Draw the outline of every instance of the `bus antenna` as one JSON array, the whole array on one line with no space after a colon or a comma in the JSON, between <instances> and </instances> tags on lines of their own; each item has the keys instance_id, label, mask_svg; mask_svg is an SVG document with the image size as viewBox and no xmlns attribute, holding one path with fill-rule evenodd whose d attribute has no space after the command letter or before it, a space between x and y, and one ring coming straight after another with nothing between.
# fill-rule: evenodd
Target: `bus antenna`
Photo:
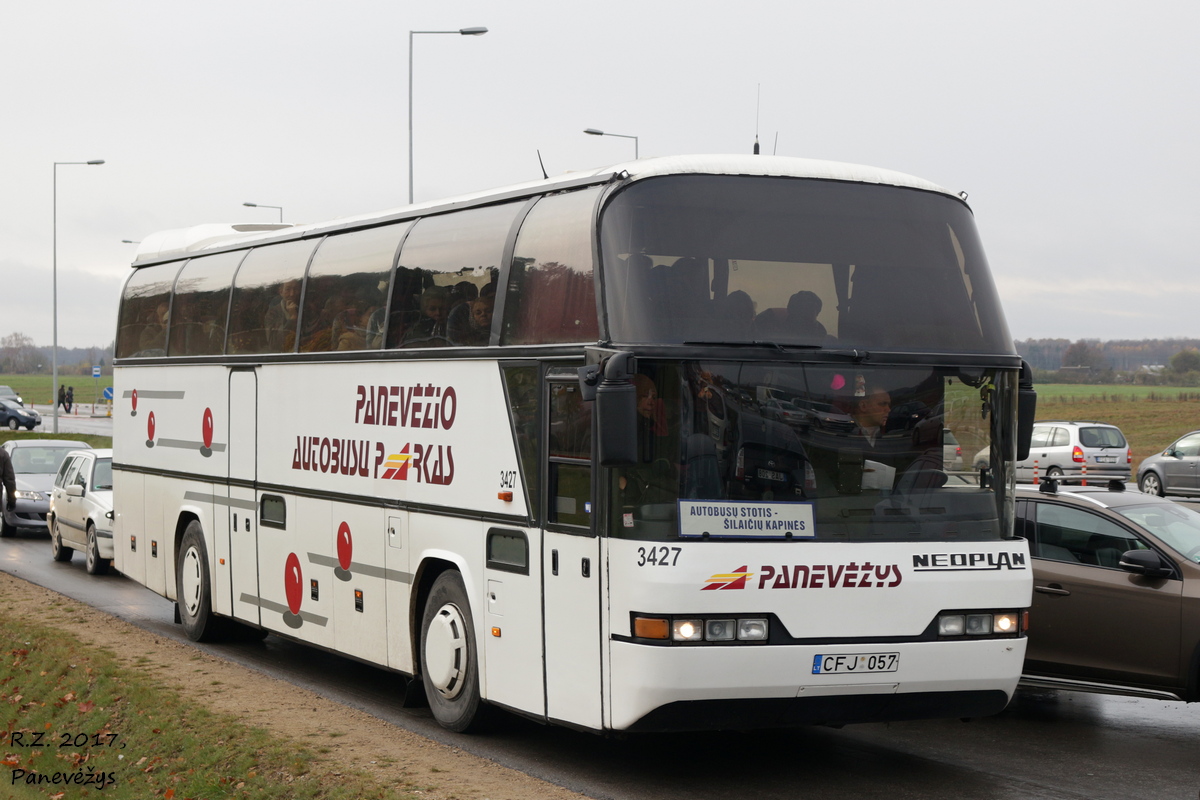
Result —
<instances>
[{"instance_id":1,"label":"bus antenna","mask_svg":"<svg viewBox=\"0 0 1200 800\"><path fill-rule=\"evenodd\" d=\"M757 155L760 155L759 134L759 125L761 101L761 83L758 83L756 90L756 124L755 137L752 154Z\"/></svg>"},{"instance_id":2,"label":"bus antenna","mask_svg":"<svg viewBox=\"0 0 1200 800\"><path fill-rule=\"evenodd\" d=\"M544 164L540 152L540 150L536 150L540 166L543 173L543 178L548 180L548 175L545 169Z\"/></svg>"}]
</instances>

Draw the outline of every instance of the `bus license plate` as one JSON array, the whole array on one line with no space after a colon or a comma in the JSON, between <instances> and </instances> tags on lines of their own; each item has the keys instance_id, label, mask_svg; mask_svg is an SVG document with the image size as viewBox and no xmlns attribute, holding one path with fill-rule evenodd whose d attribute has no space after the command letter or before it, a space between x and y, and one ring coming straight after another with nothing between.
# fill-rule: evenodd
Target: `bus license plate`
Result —
<instances>
[{"instance_id":1,"label":"bus license plate","mask_svg":"<svg viewBox=\"0 0 1200 800\"><path fill-rule=\"evenodd\" d=\"M759 479L781 482L787 481L784 473L759 468L757 471L757 475Z\"/></svg>"},{"instance_id":2,"label":"bus license plate","mask_svg":"<svg viewBox=\"0 0 1200 800\"><path fill-rule=\"evenodd\" d=\"M899 653L868 653L863 654L821 655L814 656L812 674L867 673L894 672L898 670Z\"/></svg>"}]
</instances>

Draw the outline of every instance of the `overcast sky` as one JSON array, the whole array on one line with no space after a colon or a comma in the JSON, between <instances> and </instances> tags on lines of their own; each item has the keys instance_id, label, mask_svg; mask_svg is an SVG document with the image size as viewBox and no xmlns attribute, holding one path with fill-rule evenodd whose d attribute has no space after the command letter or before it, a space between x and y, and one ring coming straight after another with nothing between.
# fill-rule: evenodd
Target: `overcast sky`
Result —
<instances>
[{"instance_id":1,"label":"overcast sky","mask_svg":"<svg viewBox=\"0 0 1200 800\"><path fill-rule=\"evenodd\" d=\"M585 4L530 0L418 3L407 0L212 0L190 3L129 0L4 3L0 37L3 88L0 145L0 336L17 331L50 345L54 162L106 159L103 166L59 166L57 179L59 343L68 347L104 346L114 337L117 298L137 241L154 231L211 222L276 221L278 211L242 207L244 201L284 206L285 222L313 222L400 206L407 201L408 31L488 26L487 35L415 37L415 185L418 202L539 178L538 149L551 175L625 161L633 155L632 140L583 135L587 127L640 136L640 156L750 151L757 128L766 153L860 163L908 172L969 195L1014 337L1133 338L1200 336L1197 224L1200 214L1199 4L1192 2L758 2L619 0Z\"/></svg>"}]
</instances>

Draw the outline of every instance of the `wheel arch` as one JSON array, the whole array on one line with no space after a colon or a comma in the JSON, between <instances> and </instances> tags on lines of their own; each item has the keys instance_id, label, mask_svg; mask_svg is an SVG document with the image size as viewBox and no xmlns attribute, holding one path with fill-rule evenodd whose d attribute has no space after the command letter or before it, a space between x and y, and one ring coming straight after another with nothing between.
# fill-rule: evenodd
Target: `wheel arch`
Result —
<instances>
[{"instance_id":1,"label":"wheel arch","mask_svg":"<svg viewBox=\"0 0 1200 800\"><path fill-rule=\"evenodd\" d=\"M443 573L451 571L458 572L470 599L469 571L461 560L452 554L442 552L423 556L414 574L409 607L409 627L411 639L410 643L414 678L421 678L421 665L420 650L422 633L421 628L424 611L433 584Z\"/></svg>"},{"instance_id":2,"label":"wheel arch","mask_svg":"<svg viewBox=\"0 0 1200 800\"><path fill-rule=\"evenodd\" d=\"M172 540L168 563L169 569L169 579L164 582L168 593L167 598L173 600L178 600L176 586L176 577L178 566L178 556L182 539L190 523L194 520L201 525L202 533L204 529L204 524L200 515L193 509L182 509L178 515ZM213 564L209 564L210 574Z\"/></svg>"}]
</instances>

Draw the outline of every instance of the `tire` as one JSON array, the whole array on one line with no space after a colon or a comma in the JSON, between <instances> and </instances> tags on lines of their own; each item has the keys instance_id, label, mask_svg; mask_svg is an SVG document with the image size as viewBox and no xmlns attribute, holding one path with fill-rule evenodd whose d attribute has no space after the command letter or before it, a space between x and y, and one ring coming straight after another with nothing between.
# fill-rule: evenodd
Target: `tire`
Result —
<instances>
[{"instance_id":1,"label":"tire","mask_svg":"<svg viewBox=\"0 0 1200 800\"><path fill-rule=\"evenodd\" d=\"M15 431L19 429L20 425L18 421L14 416L8 420L7 424L10 430Z\"/></svg>"},{"instance_id":2,"label":"tire","mask_svg":"<svg viewBox=\"0 0 1200 800\"><path fill-rule=\"evenodd\" d=\"M437 722L447 729L459 732L477 731L484 726L486 708L481 700L479 691L477 647L470 607L460 574L451 570L441 574L435 581L426 602L422 618L420 663L422 680L429 706Z\"/></svg>"},{"instance_id":3,"label":"tire","mask_svg":"<svg viewBox=\"0 0 1200 800\"><path fill-rule=\"evenodd\" d=\"M60 562L65 563L70 562L73 556L74 550L64 545L62 539L57 519L55 518L52 523L51 528L51 539L52 557L55 562Z\"/></svg>"},{"instance_id":4,"label":"tire","mask_svg":"<svg viewBox=\"0 0 1200 800\"><path fill-rule=\"evenodd\" d=\"M90 521L87 528L86 547L86 571L91 575L103 575L107 573L109 568L110 563L109 559L101 558L98 551L98 543L94 525Z\"/></svg>"},{"instance_id":5,"label":"tire","mask_svg":"<svg viewBox=\"0 0 1200 800\"><path fill-rule=\"evenodd\" d=\"M1046 471L1044 478L1044 480L1052 480L1064 482L1064 472L1058 467L1049 467Z\"/></svg>"},{"instance_id":6,"label":"tire","mask_svg":"<svg viewBox=\"0 0 1200 800\"><path fill-rule=\"evenodd\" d=\"M198 521L194 520L188 524L181 541L176 562L176 594L180 620L189 639L199 642L215 641L221 637L221 620L213 614L211 604L211 582L209 573L208 558L202 528Z\"/></svg>"},{"instance_id":7,"label":"tire","mask_svg":"<svg viewBox=\"0 0 1200 800\"><path fill-rule=\"evenodd\" d=\"M7 506L0 507L0 537L10 537L16 534L16 527L9 524L6 517L7 511ZM5 505L8 498L4 498Z\"/></svg>"},{"instance_id":8,"label":"tire","mask_svg":"<svg viewBox=\"0 0 1200 800\"><path fill-rule=\"evenodd\" d=\"M1143 493L1161 497L1165 495L1165 488L1158 474L1152 471L1148 471L1142 475L1139 481L1139 490Z\"/></svg>"}]
</instances>

